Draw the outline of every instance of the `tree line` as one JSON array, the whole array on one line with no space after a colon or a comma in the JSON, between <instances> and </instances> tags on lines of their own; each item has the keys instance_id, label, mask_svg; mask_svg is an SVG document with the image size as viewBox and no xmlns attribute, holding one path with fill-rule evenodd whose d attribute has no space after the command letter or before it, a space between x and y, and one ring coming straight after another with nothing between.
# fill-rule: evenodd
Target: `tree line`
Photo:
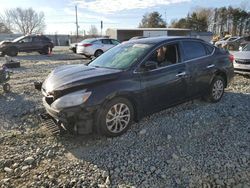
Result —
<instances>
[{"instance_id":1,"label":"tree line","mask_svg":"<svg viewBox=\"0 0 250 188\"><path fill-rule=\"evenodd\" d=\"M172 21L171 26L172 27L185 28L189 28L196 31L210 31L214 33L215 34L222 34L226 33L234 35L243 35L249 33L250 29L250 12L245 10L241 8L234 8L231 6L227 7L224 7L211 9L207 8L198 8L191 13L190 13L184 18L180 18L182 19Z\"/></svg>"},{"instance_id":2,"label":"tree line","mask_svg":"<svg viewBox=\"0 0 250 188\"><path fill-rule=\"evenodd\" d=\"M169 27L176 28L186 28L195 31L203 32L210 31L218 35L222 35L226 34L237 35L242 36L240 35L250 34L250 12L245 10L241 8L234 8L231 6L228 7L214 8L215 9L198 7L194 9L191 13L188 13L186 17L178 19L172 21ZM153 13L148 13L144 15L139 25L140 28L162 28L166 27L166 23L158 12L151 12Z\"/></svg>"}]
</instances>

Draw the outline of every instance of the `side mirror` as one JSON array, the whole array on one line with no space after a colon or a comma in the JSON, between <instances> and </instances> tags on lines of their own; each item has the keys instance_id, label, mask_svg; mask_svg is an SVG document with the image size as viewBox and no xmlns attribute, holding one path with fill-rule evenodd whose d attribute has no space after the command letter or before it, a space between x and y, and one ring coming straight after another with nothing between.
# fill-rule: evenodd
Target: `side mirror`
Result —
<instances>
[{"instance_id":1,"label":"side mirror","mask_svg":"<svg viewBox=\"0 0 250 188\"><path fill-rule=\"evenodd\" d=\"M155 61L148 61L144 64L143 68L145 71L152 70L156 69L158 67L158 63Z\"/></svg>"}]
</instances>

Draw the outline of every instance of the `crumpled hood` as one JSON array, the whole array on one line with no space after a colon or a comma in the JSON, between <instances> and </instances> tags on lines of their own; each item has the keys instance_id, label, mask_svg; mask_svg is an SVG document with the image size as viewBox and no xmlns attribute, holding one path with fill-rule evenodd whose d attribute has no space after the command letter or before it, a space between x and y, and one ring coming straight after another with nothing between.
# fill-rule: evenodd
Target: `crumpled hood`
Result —
<instances>
[{"instance_id":1,"label":"crumpled hood","mask_svg":"<svg viewBox=\"0 0 250 188\"><path fill-rule=\"evenodd\" d=\"M83 65L67 65L56 68L49 75L44 82L42 86L42 90L47 93L57 90L61 90L68 89L72 87L83 86L96 83L102 81L104 81L116 78L121 70L110 69L104 68L99 68L91 67Z\"/></svg>"}]
</instances>

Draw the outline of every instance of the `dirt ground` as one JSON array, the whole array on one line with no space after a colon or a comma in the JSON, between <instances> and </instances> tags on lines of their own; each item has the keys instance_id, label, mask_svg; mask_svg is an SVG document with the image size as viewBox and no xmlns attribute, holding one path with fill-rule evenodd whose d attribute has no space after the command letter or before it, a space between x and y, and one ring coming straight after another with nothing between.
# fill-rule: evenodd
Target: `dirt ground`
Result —
<instances>
[{"instance_id":1,"label":"dirt ground","mask_svg":"<svg viewBox=\"0 0 250 188\"><path fill-rule=\"evenodd\" d=\"M11 88L11 93L4 93L0 90L0 187L95 187L208 187L236 187L243 188L250 187L250 78L236 75L234 80L226 90L225 94L220 102L216 104L212 104L199 100L192 101L166 110L144 118L138 123L134 123L128 133L116 138L107 138L94 134L79 136L67 134L56 136L49 134L43 126L38 114L44 112L41 92L34 89L33 82L38 81L43 81L50 72L57 66L71 64L86 64L89 60L79 55L74 54L65 48L56 48L51 56L46 56L35 53L23 54L12 59L21 62L21 68L12 69L10 84ZM0 63L5 62L5 58L1 58Z\"/></svg>"}]
</instances>

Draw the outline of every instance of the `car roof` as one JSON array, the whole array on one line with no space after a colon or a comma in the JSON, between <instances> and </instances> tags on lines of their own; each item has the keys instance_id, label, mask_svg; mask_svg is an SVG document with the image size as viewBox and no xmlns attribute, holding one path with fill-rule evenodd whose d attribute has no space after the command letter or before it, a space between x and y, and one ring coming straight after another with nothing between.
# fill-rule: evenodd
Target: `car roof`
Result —
<instances>
[{"instance_id":1,"label":"car roof","mask_svg":"<svg viewBox=\"0 0 250 188\"><path fill-rule=\"evenodd\" d=\"M112 38L99 37L97 38L87 38L83 40L99 40L106 39L110 39L117 40Z\"/></svg>"},{"instance_id":2,"label":"car roof","mask_svg":"<svg viewBox=\"0 0 250 188\"><path fill-rule=\"evenodd\" d=\"M179 40L194 40L202 42L204 42L204 40L195 38L188 37L174 36L173 37L167 36L163 36L159 37L154 37L138 39L125 42L128 44L129 43L137 43L152 44L156 44L164 42L169 42Z\"/></svg>"}]
</instances>

